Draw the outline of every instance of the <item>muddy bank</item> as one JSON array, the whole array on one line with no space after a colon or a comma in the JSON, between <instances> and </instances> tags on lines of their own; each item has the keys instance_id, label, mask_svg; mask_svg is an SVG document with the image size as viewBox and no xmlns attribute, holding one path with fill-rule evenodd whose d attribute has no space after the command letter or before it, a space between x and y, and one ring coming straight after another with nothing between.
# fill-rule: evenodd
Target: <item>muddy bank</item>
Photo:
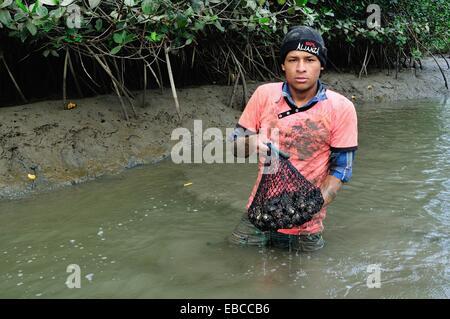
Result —
<instances>
[{"instance_id":1,"label":"muddy bank","mask_svg":"<svg viewBox=\"0 0 450 319\"><path fill-rule=\"evenodd\" d=\"M323 76L323 81L327 83L331 88L350 98L353 96L356 98L355 102L362 101L387 101L434 98L446 95L450 92L446 89L443 77L435 61L431 58L427 58L422 61L423 69L402 69L395 77L395 70L377 72L373 71L369 71L367 76L364 74L360 77L347 73L328 73ZM444 58L436 58L444 73L450 86L450 71ZM450 58L446 59L450 62Z\"/></svg>"},{"instance_id":2,"label":"muddy bank","mask_svg":"<svg viewBox=\"0 0 450 319\"><path fill-rule=\"evenodd\" d=\"M118 99L112 95L76 100L78 106L71 110L63 110L60 101L48 101L20 106L0 108L0 199L8 199L20 197L31 193L51 190L58 187L80 183L104 175L112 175L137 165L153 163L168 156L175 141L170 140L172 130L177 127L186 127L192 132L194 118L203 120L203 128L216 127L223 129L233 127L239 117L242 96L237 95L235 99L235 110L228 107L232 87L211 85L193 88L178 89L178 93L183 117L182 123L178 121L170 89L148 91L146 95L146 105L140 108L141 95L137 94L136 100L138 117L127 122L123 120ZM322 79L331 88L354 100L356 106L363 101L377 100L382 101L441 97L447 93L442 77L433 60L429 59L423 62L424 69L415 76L413 70L403 70L396 80L393 73L388 76L385 72L373 73L360 78L351 74L326 73ZM450 73L443 59L438 60L450 80ZM253 91L260 83L249 83L249 90ZM33 181L29 179L28 174L35 174L37 178Z\"/></svg>"}]
</instances>

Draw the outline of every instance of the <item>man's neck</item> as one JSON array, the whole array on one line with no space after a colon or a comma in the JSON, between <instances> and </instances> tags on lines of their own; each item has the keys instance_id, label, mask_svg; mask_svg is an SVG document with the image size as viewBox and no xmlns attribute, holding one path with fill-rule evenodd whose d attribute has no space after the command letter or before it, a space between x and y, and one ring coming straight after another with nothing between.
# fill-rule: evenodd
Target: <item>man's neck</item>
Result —
<instances>
[{"instance_id":1,"label":"man's neck","mask_svg":"<svg viewBox=\"0 0 450 319\"><path fill-rule=\"evenodd\" d=\"M317 94L318 86L318 82L316 81L315 85L308 90L306 91L298 91L294 89L289 85L289 89L292 97L296 105L300 106L305 104L309 101Z\"/></svg>"}]
</instances>

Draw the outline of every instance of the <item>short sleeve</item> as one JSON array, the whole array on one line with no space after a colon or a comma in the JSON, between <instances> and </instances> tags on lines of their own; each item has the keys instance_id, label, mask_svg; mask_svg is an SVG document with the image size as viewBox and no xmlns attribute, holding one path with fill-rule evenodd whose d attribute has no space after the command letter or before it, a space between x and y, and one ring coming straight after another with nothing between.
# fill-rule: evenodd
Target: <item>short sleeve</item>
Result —
<instances>
[{"instance_id":1,"label":"short sleeve","mask_svg":"<svg viewBox=\"0 0 450 319\"><path fill-rule=\"evenodd\" d=\"M261 124L261 116L260 112L261 108L260 106L261 100L260 95L261 93L259 88L257 88L252 95L247 104L239 120L238 125L243 128L258 134Z\"/></svg>"},{"instance_id":2,"label":"short sleeve","mask_svg":"<svg viewBox=\"0 0 450 319\"><path fill-rule=\"evenodd\" d=\"M352 102L346 99L342 99L340 104L334 106L334 116L332 117L331 144L331 151L347 151L356 150L358 146L357 114L354 106Z\"/></svg>"}]
</instances>

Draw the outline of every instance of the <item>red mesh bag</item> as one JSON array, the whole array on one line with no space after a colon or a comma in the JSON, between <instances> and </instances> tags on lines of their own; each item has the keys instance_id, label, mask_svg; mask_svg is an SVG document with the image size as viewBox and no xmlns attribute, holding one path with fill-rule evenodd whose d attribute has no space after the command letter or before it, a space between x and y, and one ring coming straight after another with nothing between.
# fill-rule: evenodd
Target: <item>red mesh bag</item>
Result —
<instances>
[{"instance_id":1,"label":"red mesh bag","mask_svg":"<svg viewBox=\"0 0 450 319\"><path fill-rule=\"evenodd\" d=\"M269 143L269 152L264 165L264 170L254 198L248 210L248 218L257 228L263 231L282 229L286 229L301 225L311 220L314 214L320 211L324 202L320 189L308 181L292 164L289 160L289 155L285 154Z\"/></svg>"}]
</instances>

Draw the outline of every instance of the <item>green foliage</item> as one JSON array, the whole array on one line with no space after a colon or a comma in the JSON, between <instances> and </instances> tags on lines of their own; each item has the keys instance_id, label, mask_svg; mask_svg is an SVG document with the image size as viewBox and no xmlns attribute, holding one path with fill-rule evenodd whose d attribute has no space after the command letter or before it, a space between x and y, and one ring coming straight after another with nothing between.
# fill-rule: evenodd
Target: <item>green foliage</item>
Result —
<instances>
[{"instance_id":1,"label":"green foliage","mask_svg":"<svg viewBox=\"0 0 450 319\"><path fill-rule=\"evenodd\" d=\"M166 42L170 47L178 49L221 38L241 43L241 47L248 43L260 48L270 49L274 43L279 43L290 26L303 24L312 26L320 30L329 43L350 48L360 45L381 45L386 48L392 48L391 54L399 49L417 59L428 51L435 52L447 52L450 48L449 34L450 6L449 0L425 0L421 1L397 0L381 0L377 2L381 9L382 26L371 30L367 25L367 6L373 1L363 0L308 0L230 0L226 1L212 0L171 1L165 0L125 0L121 1L41 0L36 1L14 0L0 0L0 31L11 37L19 38L23 42L36 42L43 43L43 53L57 51L68 45L96 43L106 47L111 55L128 54L143 47L157 48ZM78 21L77 13L81 13L82 20Z\"/></svg>"}]
</instances>

